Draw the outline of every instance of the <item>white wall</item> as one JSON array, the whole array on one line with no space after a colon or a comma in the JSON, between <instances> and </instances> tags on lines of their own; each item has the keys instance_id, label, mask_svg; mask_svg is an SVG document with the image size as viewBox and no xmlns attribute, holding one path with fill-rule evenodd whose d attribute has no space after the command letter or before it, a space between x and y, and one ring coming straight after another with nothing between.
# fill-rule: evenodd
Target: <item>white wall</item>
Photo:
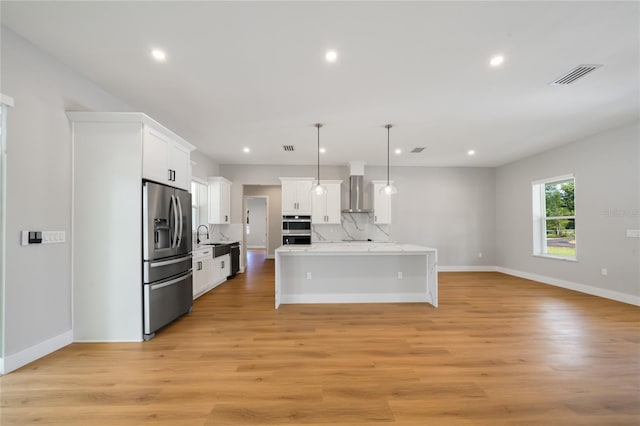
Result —
<instances>
[{"instance_id":1,"label":"white wall","mask_svg":"<svg viewBox=\"0 0 640 426\"><path fill-rule=\"evenodd\" d=\"M626 229L640 229L640 128L638 122L611 130L498 168L496 174L497 265L511 270L548 277L566 282L570 287L574 283L588 288L573 287L592 293L640 304L640 238L626 238ZM531 181L575 173L575 190L577 262L562 261L532 256L532 208ZM601 276L601 268L607 268L608 276Z\"/></svg>"},{"instance_id":2,"label":"white wall","mask_svg":"<svg viewBox=\"0 0 640 426\"><path fill-rule=\"evenodd\" d=\"M43 53L25 40L3 27L1 57L1 81L2 93L15 98L15 105L7 116L7 213L5 307L5 341L3 357L8 370L24 361L28 361L69 342L71 337L71 139L69 122L64 110L131 111L129 106L105 92L94 84ZM23 247L19 245L19 230L60 230L66 232L66 243Z\"/></svg>"},{"instance_id":3,"label":"white wall","mask_svg":"<svg viewBox=\"0 0 640 426\"><path fill-rule=\"evenodd\" d=\"M246 240L247 248L266 248L267 241L266 240L267 223L266 198L247 198L247 208L249 216L249 226L250 232L247 236Z\"/></svg>"},{"instance_id":4,"label":"white wall","mask_svg":"<svg viewBox=\"0 0 640 426\"><path fill-rule=\"evenodd\" d=\"M478 269L495 265L495 170L491 168L451 168L391 167L391 176L399 191L393 198L391 236L393 240L438 248L439 264L446 267L472 267ZM279 177L294 177L315 176L314 166L269 166L247 165L220 165L222 175L234 182L231 198L232 222L240 224L242 205L242 185L280 185ZM342 204L345 208L348 204L348 188L349 166L322 166L320 175L327 180L343 180ZM386 179L386 167L365 167L365 206L371 206L369 184L371 180ZM482 258L477 257L478 252L482 252Z\"/></svg>"},{"instance_id":5,"label":"white wall","mask_svg":"<svg viewBox=\"0 0 640 426\"><path fill-rule=\"evenodd\" d=\"M214 161L210 158L198 151L194 151L191 153L192 169L192 176L205 180L210 176L219 176L219 165Z\"/></svg>"}]
</instances>

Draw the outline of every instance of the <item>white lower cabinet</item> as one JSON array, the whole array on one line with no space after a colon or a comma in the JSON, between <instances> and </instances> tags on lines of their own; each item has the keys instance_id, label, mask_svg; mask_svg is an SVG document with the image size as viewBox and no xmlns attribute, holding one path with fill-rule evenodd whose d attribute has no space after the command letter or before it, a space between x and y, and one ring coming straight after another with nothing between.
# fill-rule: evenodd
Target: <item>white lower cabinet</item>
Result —
<instances>
[{"instance_id":1,"label":"white lower cabinet","mask_svg":"<svg viewBox=\"0 0 640 426\"><path fill-rule=\"evenodd\" d=\"M226 281L231 272L230 258L229 254L213 258L213 249L209 248L194 251L193 266L193 295L194 299L201 296L222 283Z\"/></svg>"},{"instance_id":2,"label":"white lower cabinet","mask_svg":"<svg viewBox=\"0 0 640 426\"><path fill-rule=\"evenodd\" d=\"M194 299L200 296L213 287L213 249L209 248L208 249L200 250L194 252L193 265L193 295Z\"/></svg>"},{"instance_id":3,"label":"white lower cabinet","mask_svg":"<svg viewBox=\"0 0 640 426\"><path fill-rule=\"evenodd\" d=\"M213 265L214 287L224 282L230 274L231 269L230 254L225 255L214 258Z\"/></svg>"}]
</instances>

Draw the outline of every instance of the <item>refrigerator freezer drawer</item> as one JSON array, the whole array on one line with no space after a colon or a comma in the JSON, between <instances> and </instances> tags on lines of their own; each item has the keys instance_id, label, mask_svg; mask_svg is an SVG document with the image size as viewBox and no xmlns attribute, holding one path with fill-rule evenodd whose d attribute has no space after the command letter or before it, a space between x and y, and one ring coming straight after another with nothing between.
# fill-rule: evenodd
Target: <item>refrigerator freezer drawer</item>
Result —
<instances>
[{"instance_id":1,"label":"refrigerator freezer drawer","mask_svg":"<svg viewBox=\"0 0 640 426\"><path fill-rule=\"evenodd\" d=\"M182 276L168 280L149 284L144 284L144 335L151 335L156 331L174 320L180 316L190 311L193 302L192 277L192 272L189 272Z\"/></svg>"},{"instance_id":2,"label":"refrigerator freezer drawer","mask_svg":"<svg viewBox=\"0 0 640 426\"><path fill-rule=\"evenodd\" d=\"M192 254L187 255L174 258L171 258L154 261L144 261L143 268L143 280L144 284L151 283L161 280L189 271L192 267Z\"/></svg>"}]
</instances>

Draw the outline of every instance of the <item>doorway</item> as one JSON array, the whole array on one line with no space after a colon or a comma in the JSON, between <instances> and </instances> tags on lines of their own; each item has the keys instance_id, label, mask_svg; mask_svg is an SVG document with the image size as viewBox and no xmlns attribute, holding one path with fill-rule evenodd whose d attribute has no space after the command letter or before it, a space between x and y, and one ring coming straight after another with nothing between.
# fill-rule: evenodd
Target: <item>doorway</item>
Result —
<instances>
[{"instance_id":1,"label":"doorway","mask_svg":"<svg viewBox=\"0 0 640 426\"><path fill-rule=\"evenodd\" d=\"M269 248L269 197L266 195L246 195L244 198L244 224L243 228L246 251L246 269L248 274L251 266L263 263L267 256Z\"/></svg>"}]
</instances>

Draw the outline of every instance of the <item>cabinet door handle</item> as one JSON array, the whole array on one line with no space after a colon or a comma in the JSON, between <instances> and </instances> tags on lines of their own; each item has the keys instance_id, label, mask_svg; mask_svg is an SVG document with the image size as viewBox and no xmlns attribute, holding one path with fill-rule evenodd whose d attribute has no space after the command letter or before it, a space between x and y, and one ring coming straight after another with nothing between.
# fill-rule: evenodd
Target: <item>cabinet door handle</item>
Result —
<instances>
[{"instance_id":1,"label":"cabinet door handle","mask_svg":"<svg viewBox=\"0 0 640 426\"><path fill-rule=\"evenodd\" d=\"M198 263L197 270L202 270L202 262L199 261Z\"/></svg>"},{"instance_id":2,"label":"cabinet door handle","mask_svg":"<svg viewBox=\"0 0 640 426\"><path fill-rule=\"evenodd\" d=\"M224 269L225 265L225 262L223 261L221 261L221 269Z\"/></svg>"},{"instance_id":3,"label":"cabinet door handle","mask_svg":"<svg viewBox=\"0 0 640 426\"><path fill-rule=\"evenodd\" d=\"M172 181L172 170L170 169L168 169L168 180L171 181Z\"/></svg>"}]
</instances>

